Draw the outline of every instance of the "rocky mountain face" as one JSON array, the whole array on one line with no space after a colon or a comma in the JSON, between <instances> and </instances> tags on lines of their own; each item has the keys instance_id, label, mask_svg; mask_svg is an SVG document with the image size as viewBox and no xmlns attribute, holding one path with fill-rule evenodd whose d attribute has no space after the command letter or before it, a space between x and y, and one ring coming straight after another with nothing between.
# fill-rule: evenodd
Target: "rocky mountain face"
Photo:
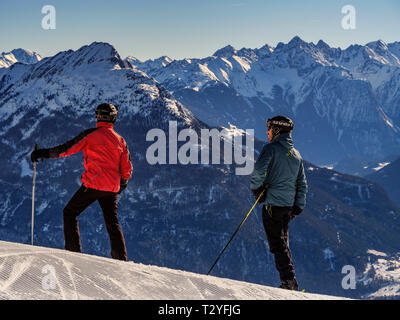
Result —
<instances>
[{"instance_id":1,"label":"rocky mountain face","mask_svg":"<svg viewBox=\"0 0 400 320\"><path fill-rule=\"evenodd\" d=\"M145 138L151 129L161 129L168 134L170 121L176 122L178 130L191 128L195 132L210 127L195 116L186 108L161 84L120 57L114 47L105 43L94 43L75 51L69 50L30 65L16 63L5 69L0 78L0 158L3 165L0 175L0 236L1 240L30 243L32 168L29 157L35 143L42 147L51 147L65 142L85 129L95 126L94 111L98 104L107 100L121 107L115 130L127 140L133 164L133 177L119 199L119 217L126 240L129 259L140 263L164 266L201 273L206 273L254 201L249 189L249 175L235 175L235 165L217 164L150 164L145 155L153 142ZM308 203L303 214L291 222L290 241L298 279L302 287L311 292L357 297L378 290L380 283L371 281L366 284L359 279L356 289L346 290L341 286L343 265L353 265L357 271L357 276L364 276L371 250L393 254L397 252L400 239L399 209L379 185L361 178L345 175L306 162L306 173L309 184ZM37 164L35 232L35 243L44 246L62 248L64 244L62 224L62 209L79 186L83 167L82 155L78 154L67 158L41 161ZM279 286L273 258L269 251L262 225L261 208L257 207L251 215L213 271L213 275L269 285ZM83 252L109 257L109 242L99 205L95 203L79 217ZM255 150L261 150L263 142L255 140ZM267 47L258 53L273 54ZM359 81L360 88L365 85L363 81ZM171 61L168 65L179 64Z\"/></svg>"},{"instance_id":2,"label":"rocky mountain face","mask_svg":"<svg viewBox=\"0 0 400 320\"><path fill-rule=\"evenodd\" d=\"M274 48L267 45L257 49L244 48L237 50L229 45L216 51L212 56L199 59L174 60L167 57L142 62L132 57L126 59L134 66L153 77L173 93L175 97L194 113L199 119L211 125L226 125L230 123L240 128L254 128L257 138L265 139L265 119L281 113L293 118L295 124L294 137L305 158L319 165L332 165L342 160L359 158L363 161L380 161L391 154L400 155L400 94L398 88L400 84L400 42L386 44L382 41L371 42L365 45L353 45L344 50L331 47L321 40L316 44L306 42L295 36L288 44L280 43Z\"/></svg>"},{"instance_id":3,"label":"rocky mountain face","mask_svg":"<svg viewBox=\"0 0 400 320\"><path fill-rule=\"evenodd\" d=\"M399 181L400 173L400 157L384 166L383 168L375 172L369 174L364 177L367 179L373 181L379 184L385 188L393 201L400 207L400 185Z\"/></svg>"}]
</instances>

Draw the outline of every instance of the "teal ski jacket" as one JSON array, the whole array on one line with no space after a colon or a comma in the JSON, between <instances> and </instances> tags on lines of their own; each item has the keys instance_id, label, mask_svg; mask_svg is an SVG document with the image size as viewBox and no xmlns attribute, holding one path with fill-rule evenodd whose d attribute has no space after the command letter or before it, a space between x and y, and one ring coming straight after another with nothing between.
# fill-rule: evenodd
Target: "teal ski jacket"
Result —
<instances>
[{"instance_id":1,"label":"teal ski jacket","mask_svg":"<svg viewBox=\"0 0 400 320\"><path fill-rule=\"evenodd\" d=\"M250 189L255 190L264 185L267 187L265 200L263 205L280 206L296 206L303 210L306 203L306 194L308 188L302 158L298 150L293 147L293 141L290 133L282 133L276 137L269 143L264 146L255 164L251 178Z\"/></svg>"}]
</instances>

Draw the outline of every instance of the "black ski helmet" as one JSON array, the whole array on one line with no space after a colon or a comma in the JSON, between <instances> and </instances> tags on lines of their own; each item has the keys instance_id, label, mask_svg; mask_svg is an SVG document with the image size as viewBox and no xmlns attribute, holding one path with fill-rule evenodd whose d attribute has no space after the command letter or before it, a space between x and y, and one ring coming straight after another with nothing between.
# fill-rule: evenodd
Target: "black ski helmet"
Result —
<instances>
[{"instance_id":1,"label":"black ski helmet","mask_svg":"<svg viewBox=\"0 0 400 320\"><path fill-rule=\"evenodd\" d=\"M103 103L99 105L98 105L96 109L96 113L95 113L97 121L115 123L118 113L119 109L118 106L108 103Z\"/></svg>"},{"instance_id":2,"label":"black ski helmet","mask_svg":"<svg viewBox=\"0 0 400 320\"><path fill-rule=\"evenodd\" d=\"M290 132L293 130L294 126L293 122L290 118L283 116L278 115L272 118L267 119L266 124L267 128L270 129L272 128L272 132L274 137L281 133Z\"/></svg>"}]
</instances>

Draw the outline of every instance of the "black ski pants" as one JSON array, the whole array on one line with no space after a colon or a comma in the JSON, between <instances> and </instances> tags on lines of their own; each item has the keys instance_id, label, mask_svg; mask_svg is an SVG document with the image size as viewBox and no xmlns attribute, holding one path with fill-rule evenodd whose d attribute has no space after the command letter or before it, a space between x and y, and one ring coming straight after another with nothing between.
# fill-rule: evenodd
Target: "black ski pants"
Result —
<instances>
[{"instance_id":1,"label":"black ski pants","mask_svg":"<svg viewBox=\"0 0 400 320\"><path fill-rule=\"evenodd\" d=\"M293 207L262 206L262 213L263 222L270 250L274 256L276 269L279 271L281 281L291 280L295 279L295 272L289 246L289 238L288 231L291 211Z\"/></svg>"},{"instance_id":2,"label":"black ski pants","mask_svg":"<svg viewBox=\"0 0 400 320\"><path fill-rule=\"evenodd\" d=\"M112 258L127 261L127 254L124 236L118 220L117 211L118 193L104 191L88 188L82 185L73 196L63 210L65 249L71 251L78 252L82 252L82 249L80 239L79 226L77 218L87 207L97 200L98 201L103 212L104 221L109 235L111 248L111 254Z\"/></svg>"}]
</instances>

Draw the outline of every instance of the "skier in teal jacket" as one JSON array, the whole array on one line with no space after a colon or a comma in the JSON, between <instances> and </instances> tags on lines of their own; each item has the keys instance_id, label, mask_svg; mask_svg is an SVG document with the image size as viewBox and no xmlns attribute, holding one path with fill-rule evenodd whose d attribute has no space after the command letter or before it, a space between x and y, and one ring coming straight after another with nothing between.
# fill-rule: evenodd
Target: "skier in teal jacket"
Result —
<instances>
[{"instance_id":1,"label":"skier in teal jacket","mask_svg":"<svg viewBox=\"0 0 400 320\"><path fill-rule=\"evenodd\" d=\"M288 231L289 221L302 212L306 203L307 183L304 171L303 161L299 151L295 149L291 134L294 126L292 120L283 116L278 116L267 120L268 136L269 143L264 146L255 164L254 170L251 177L251 183L250 187L256 199L261 195L259 202L262 204L262 212L263 222L269 244L270 250L274 255L276 267L280 274L281 288L294 290L298 290L298 284L296 278L289 246Z\"/></svg>"}]
</instances>

